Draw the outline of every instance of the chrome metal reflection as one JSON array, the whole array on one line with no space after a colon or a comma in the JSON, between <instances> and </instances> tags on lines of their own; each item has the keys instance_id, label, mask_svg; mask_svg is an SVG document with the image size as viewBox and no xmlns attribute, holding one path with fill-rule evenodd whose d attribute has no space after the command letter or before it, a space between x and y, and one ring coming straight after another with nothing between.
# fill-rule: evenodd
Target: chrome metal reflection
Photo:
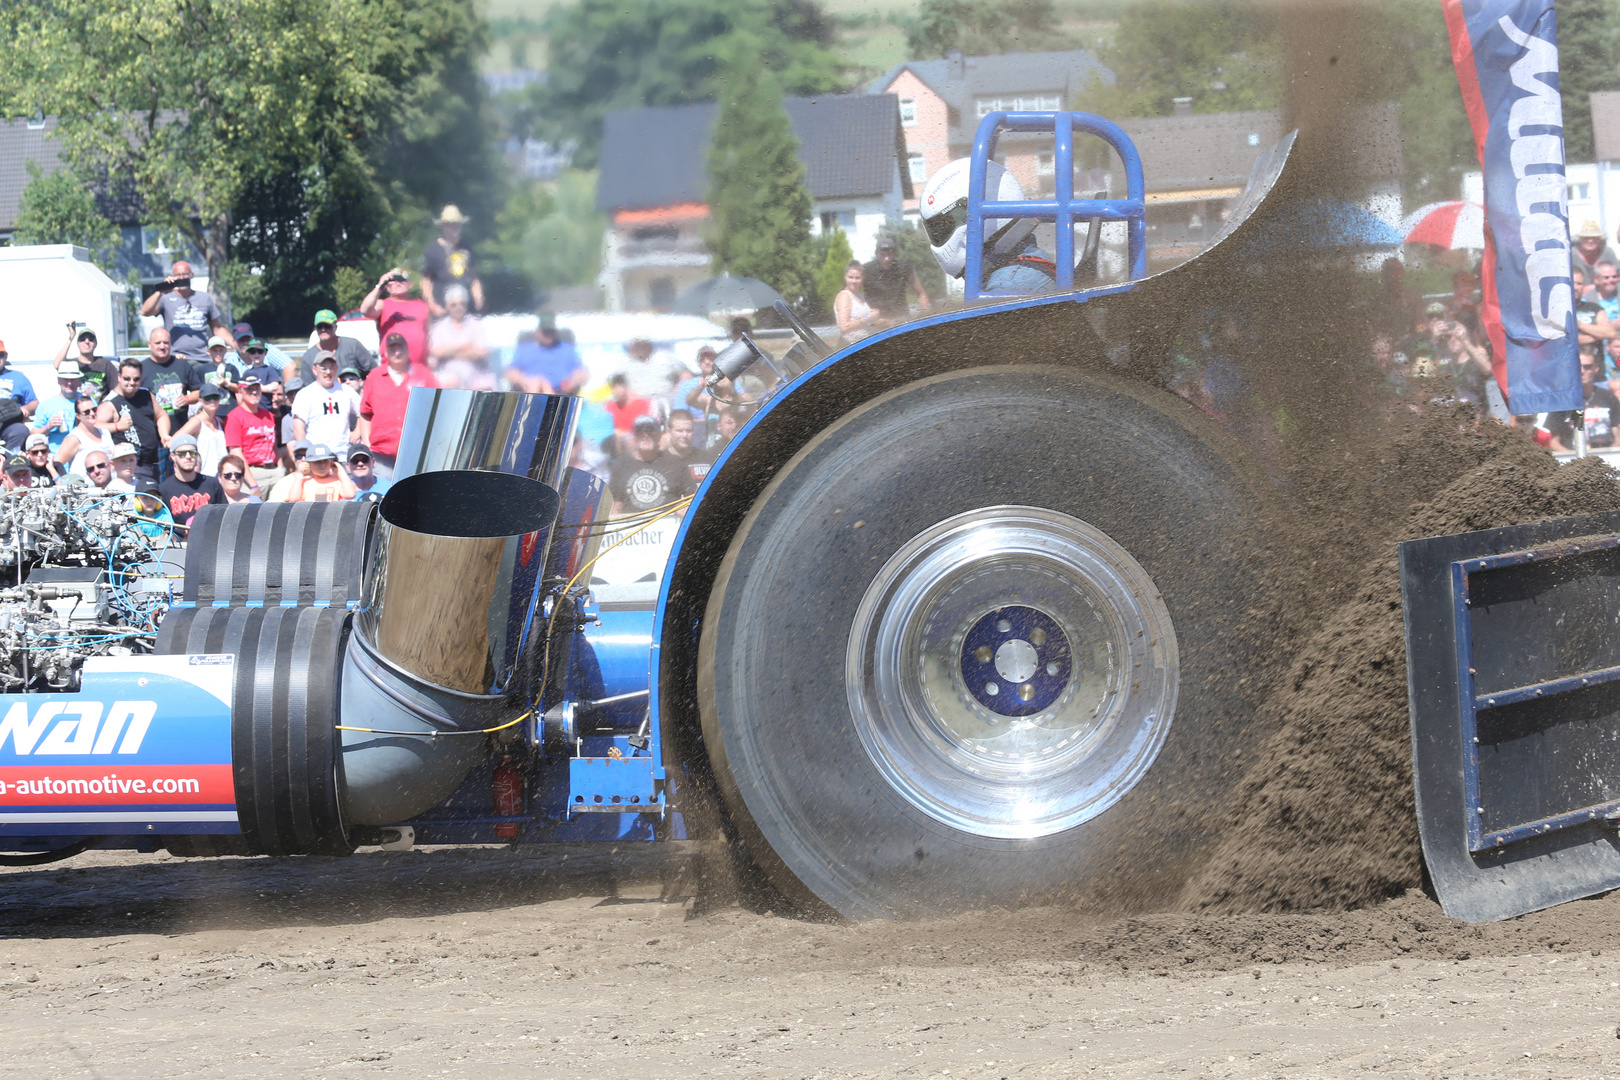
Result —
<instances>
[{"instance_id":1,"label":"chrome metal reflection","mask_svg":"<svg viewBox=\"0 0 1620 1080\"><path fill-rule=\"evenodd\" d=\"M503 392L417 388L411 392L400 440L395 472L396 483L400 478L432 471L467 469L507 473L539 481L561 491L565 484L582 401L574 397Z\"/></svg>"},{"instance_id":2,"label":"chrome metal reflection","mask_svg":"<svg viewBox=\"0 0 1620 1080\"><path fill-rule=\"evenodd\" d=\"M906 543L879 571L856 610L846 652L846 687L855 727L874 764L908 802L947 826L984 837L1020 839L1049 835L1085 822L1113 805L1147 773L1169 732L1178 693L1179 653L1169 614L1148 573L1105 533L1073 517L1037 507L997 505L938 522Z\"/></svg>"},{"instance_id":3,"label":"chrome metal reflection","mask_svg":"<svg viewBox=\"0 0 1620 1080\"><path fill-rule=\"evenodd\" d=\"M544 540L556 519L560 498L555 489L526 477L506 473L464 469L421 473L396 482L382 501L362 608L357 617L357 629L380 659L426 684L463 695L499 696L509 689L535 620L545 562Z\"/></svg>"}]
</instances>

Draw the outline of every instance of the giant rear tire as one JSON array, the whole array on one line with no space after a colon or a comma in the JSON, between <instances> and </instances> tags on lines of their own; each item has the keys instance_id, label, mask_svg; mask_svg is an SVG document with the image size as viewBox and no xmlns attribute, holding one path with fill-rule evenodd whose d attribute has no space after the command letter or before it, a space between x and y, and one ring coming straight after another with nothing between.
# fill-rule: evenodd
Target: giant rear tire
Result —
<instances>
[{"instance_id":1,"label":"giant rear tire","mask_svg":"<svg viewBox=\"0 0 1620 1080\"><path fill-rule=\"evenodd\" d=\"M1241 688L1249 649L1240 626L1258 577L1260 503L1218 432L1184 402L1113 378L1040 367L1000 367L939 376L889 392L822 432L773 478L732 540L703 617L697 678L704 739L727 812L772 883L795 899L820 901L848 917L898 917L1071 898L1122 909L1149 907L1176 891L1193 870L1238 772L1236 755L1254 739Z\"/></svg>"}]
</instances>

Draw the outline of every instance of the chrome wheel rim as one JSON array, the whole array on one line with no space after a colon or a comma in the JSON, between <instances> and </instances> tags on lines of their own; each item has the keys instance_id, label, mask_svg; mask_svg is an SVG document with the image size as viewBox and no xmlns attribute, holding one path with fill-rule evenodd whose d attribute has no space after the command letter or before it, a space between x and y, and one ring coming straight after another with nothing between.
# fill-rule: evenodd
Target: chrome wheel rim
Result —
<instances>
[{"instance_id":1,"label":"chrome wheel rim","mask_svg":"<svg viewBox=\"0 0 1620 1080\"><path fill-rule=\"evenodd\" d=\"M1043 508L997 505L958 515L931 526L903 545L879 571L856 610L846 654L846 685L853 723L873 763L906 802L953 829L990 838L1031 839L1075 827L1111 807L1145 776L1168 735L1178 692L1178 651L1170 615L1149 575L1118 543L1084 521Z\"/></svg>"}]
</instances>

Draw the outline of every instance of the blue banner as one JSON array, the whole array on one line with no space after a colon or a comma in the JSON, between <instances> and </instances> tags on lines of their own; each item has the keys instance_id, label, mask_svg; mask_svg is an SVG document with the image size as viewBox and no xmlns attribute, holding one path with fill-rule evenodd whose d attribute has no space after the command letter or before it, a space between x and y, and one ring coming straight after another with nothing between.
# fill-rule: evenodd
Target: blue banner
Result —
<instances>
[{"instance_id":1,"label":"blue banner","mask_svg":"<svg viewBox=\"0 0 1620 1080\"><path fill-rule=\"evenodd\" d=\"M1584 403L1580 382L1573 292L1554 0L1443 0L1456 70L1483 171L1487 228L1482 280L1485 322L1498 378L1514 414L1580 409Z\"/></svg>"}]
</instances>

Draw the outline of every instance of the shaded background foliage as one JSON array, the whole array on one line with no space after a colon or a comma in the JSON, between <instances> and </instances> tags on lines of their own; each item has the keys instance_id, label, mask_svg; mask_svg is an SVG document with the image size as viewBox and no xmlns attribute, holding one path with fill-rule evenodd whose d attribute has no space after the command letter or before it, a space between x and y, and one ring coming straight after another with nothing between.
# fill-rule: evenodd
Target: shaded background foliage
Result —
<instances>
[{"instance_id":1,"label":"shaded background foliage","mask_svg":"<svg viewBox=\"0 0 1620 1080\"><path fill-rule=\"evenodd\" d=\"M44 0L0 5L8 56L0 71L0 108L9 116L54 115L70 172L32 183L18 237L107 244L108 232L81 197L84 185L134 191L145 203L148 223L203 250L216 286L268 333L302 333L316 307L352 307L388 265L417 263L439 207L453 201L474 218L464 236L479 252L492 308L527 308L540 291L595 281L606 222L593 206L601 117L613 109L719 100L742 63L754 62L763 76L749 93L748 119L722 127L718 153L732 163L779 161L780 170L736 165L774 194L749 208L743 185L715 187L717 265L753 268L814 310L831 281L830 236L814 239L788 219L801 208L778 121L780 95L855 92L897 59L1088 47L1118 75L1115 86L1094 86L1084 106L1112 116L1167 115L1182 96L1200 113L1281 106L1280 0L918 0L914 5L859 5L843 0L490 0L491 18L469 0ZM1476 167L1437 0L1367 0L1355 10L1355 31L1383 57L1379 79L1355 89L1367 101L1400 102L1408 205L1457 196L1460 173ZM1569 161L1592 159L1588 92L1620 88L1620 5L1610 0L1559 0L1561 71ZM503 165L500 150L530 137L573 148L573 168L540 182ZM512 65L544 68L544 80L492 97L480 75L494 45ZM937 271L917 237L902 237L909 258L930 280Z\"/></svg>"}]
</instances>

